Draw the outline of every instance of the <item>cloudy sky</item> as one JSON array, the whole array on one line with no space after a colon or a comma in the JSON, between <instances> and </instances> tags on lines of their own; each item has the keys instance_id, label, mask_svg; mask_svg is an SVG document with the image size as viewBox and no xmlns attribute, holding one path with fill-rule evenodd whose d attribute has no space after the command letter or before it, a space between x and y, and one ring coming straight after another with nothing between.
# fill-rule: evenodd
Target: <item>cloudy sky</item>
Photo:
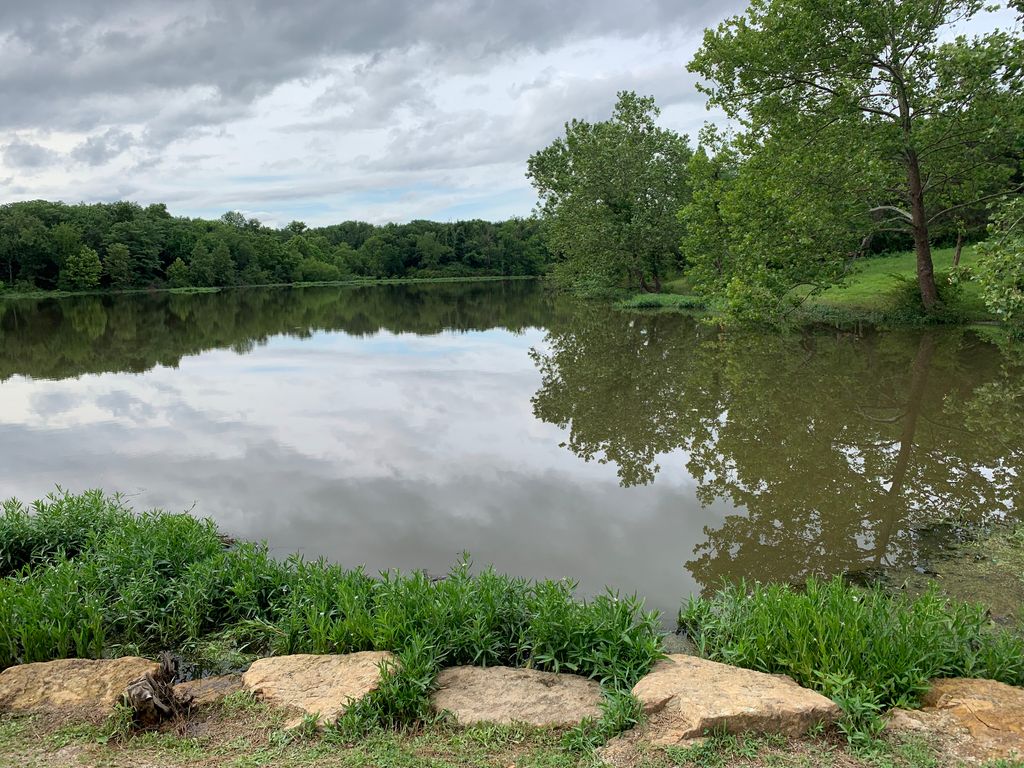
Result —
<instances>
[{"instance_id":1,"label":"cloudy sky","mask_svg":"<svg viewBox=\"0 0 1024 768\"><path fill-rule=\"evenodd\" d=\"M0 0L0 203L35 198L87 201L126 199L167 203L174 214L215 217L232 208L277 226L296 218L317 225L355 218L376 222L527 215L535 199L524 174L527 155L554 139L570 117L606 117L619 90L631 89L657 97L666 126L694 135L709 115L685 66L706 27L742 9L745 0L583 0L559 3L548 0L313 0L289 5L278 0Z\"/></svg>"}]
</instances>

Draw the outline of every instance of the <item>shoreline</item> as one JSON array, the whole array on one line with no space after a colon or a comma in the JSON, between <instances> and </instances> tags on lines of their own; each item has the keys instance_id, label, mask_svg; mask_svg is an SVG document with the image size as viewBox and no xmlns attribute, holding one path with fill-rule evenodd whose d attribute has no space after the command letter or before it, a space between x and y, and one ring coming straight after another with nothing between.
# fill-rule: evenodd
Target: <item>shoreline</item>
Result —
<instances>
[{"instance_id":1,"label":"shoreline","mask_svg":"<svg viewBox=\"0 0 1024 768\"><path fill-rule=\"evenodd\" d=\"M55 299L88 296L106 296L168 294L184 295L195 294L211 294L234 290L279 288L346 287L413 284L522 281L529 280L543 280L543 275L483 275L481 276L432 277L376 278L313 282L279 283L209 287L153 287L116 290L66 291L61 290L24 292L0 291L0 300Z\"/></svg>"}]
</instances>

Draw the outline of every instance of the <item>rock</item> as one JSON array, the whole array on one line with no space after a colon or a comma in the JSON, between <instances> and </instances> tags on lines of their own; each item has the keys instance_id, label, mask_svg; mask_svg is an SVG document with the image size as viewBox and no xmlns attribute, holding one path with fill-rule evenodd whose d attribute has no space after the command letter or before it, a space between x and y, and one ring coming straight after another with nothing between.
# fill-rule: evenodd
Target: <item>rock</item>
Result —
<instances>
[{"instance_id":1,"label":"rock","mask_svg":"<svg viewBox=\"0 0 1024 768\"><path fill-rule=\"evenodd\" d=\"M924 722L943 714L946 724L950 720L969 737L965 756L984 761L1016 757L1024 759L1024 689L985 679L952 678L935 680L922 701Z\"/></svg>"},{"instance_id":2,"label":"rock","mask_svg":"<svg viewBox=\"0 0 1024 768\"><path fill-rule=\"evenodd\" d=\"M431 697L434 710L452 712L459 724L466 725L481 722L508 724L516 722L537 726L572 726L587 718L599 718L601 714L602 691L598 683L580 676L506 667L482 667L464 666L442 670L437 679L438 688Z\"/></svg>"},{"instance_id":3,"label":"rock","mask_svg":"<svg viewBox=\"0 0 1024 768\"><path fill-rule=\"evenodd\" d=\"M318 715L323 723L335 722L351 702L359 700L378 686L380 678L380 664L394 660L391 653L367 651L342 655L295 655L274 657L256 660L242 676L242 687L269 704ZM285 728L291 728L302 722L302 715L287 721Z\"/></svg>"},{"instance_id":4,"label":"rock","mask_svg":"<svg viewBox=\"0 0 1024 768\"><path fill-rule=\"evenodd\" d=\"M637 683L633 691L650 720L646 726L646 738L653 744L668 745L702 737L708 731L723 730L736 734L750 732L800 736L819 723L830 724L840 716L838 705L822 695L801 687L789 677L762 673L730 666L686 655L671 655L656 664L652 671Z\"/></svg>"},{"instance_id":5,"label":"rock","mask_svg":"<svg viewBox=\"0 0 1024 768\"><path fill-rule=\"evenodd\" d=\"M41 712L59 712L94 720L107 717L130 683L147 674L157 674L160 665L139 657L124 657L117 659L92 660L80 659L67 659L18 665L0 672L0 712L22 713Z\"/></svg>"},{"instance_id":6,"label":"rock","mask_svg":"<svg viewBox=\"0 0 1024 768\"><path fill-rule=\"evenodd\" d=\"M176 696L182 701L189 701L194 706L198 707L207 706L219 703L227 696L233 693L244 690L242 682L242 676L237 674L211 677L198 679L181 683L175 686L174 691Z\"/></svg>"}]
</instances>

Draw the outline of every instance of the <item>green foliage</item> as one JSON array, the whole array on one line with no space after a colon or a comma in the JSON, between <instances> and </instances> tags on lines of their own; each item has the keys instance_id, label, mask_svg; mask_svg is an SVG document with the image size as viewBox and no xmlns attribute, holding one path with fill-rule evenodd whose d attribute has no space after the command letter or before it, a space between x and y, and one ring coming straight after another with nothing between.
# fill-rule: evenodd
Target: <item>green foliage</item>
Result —
<instances>
[{"instance_id":1,"label":"green foliage","mask_svg":"<svg viewBox=\"0 0 1024 768\"><path fill-rule=\"evenodd\" d=\"M976 247L978 257L974 272L982 287L982 294L988 309L1008 323L1017 334L1024 334L1024 198L1016 197L999 206L989 226L989 238Z\"/></svg>"},{"instance_id":2,"label":"green foliage","mask_svg":"<svg viewBox=\"0 0 1024 768\"><path fill-rule=\"evenodd\" d=\"M695 199L682 213L693 243L684 246L696 285L738 319L779 321L792 312L793 288L806 287L801 299L841 279L844 262L896 233L904 246L915 243L921 302L930 311L935 300L930 243L936 237L978 231L984 220L984 201L1019 187L1019 139L1024 121L1024 68L1018 67L1019 46L1012 35L999 31L977 37L952 37L951 29L983 11L981 0L911 0L870 4L837 2L791 3L784 0L753 0L745 12L709 30L689 69L705 79L698 87L745 130L729 142L710 134L702 143L709 147L709 158L695 157L691 170Z\"/></svg>"},{"instance_id":3,"label":"green foliage","mask_svg":"<svg viewBox=\"0 0 1024 768\"><path fill-rule=\"evenodd\" d=\"M104 272L108 278L110 287L116 289L124 289L130 287L133 283L132 260L128 247L122 243L113 243L107 247L107 255L103 262Z\"/></svg>"},{"instance_id":4,"label":"green foliage","mask_svg":"<svg viewBox=\"0 0 1024 768\"><path fill-rule=\"evenodd\" d=\"M101 285L119 290L137 286L200 287L331 281L352 276L375 278L486 276L522 276L543 274L549 260L538 220L515 218L496 223L479 220L448 222L413 221L407 224L378 226L353 221L317 228L297 224L276 230L231 211L214 221L172 217L163 205L142 206L126 202L89 205L31 201L0 205L0 280L22 293L60 289L71 291L91 290ZM100 274L94 274L95 261L90 256L85 270L80 255L84 247L103 254Z\"/></svg>"},{"instance_id":5,"label":"green foliage","mask_svg":"<svg viewBox=\"0 0 1024 768\"><path fill-rule=\"evenodd\" d=\"M613 737L638 725L643 719L642 708L639 701L627 690L612 689L605 691L605 697L602 703L602 716L596 720L585 720L565 734L562 741L563 745L570 750L587 752L603 744Z\"/></svg>"},{"instance_id":6,"label":"green foliage","mask_svg":"<svg viewBox=\"0 0 1024 768\"><path fill-rule=\"evenodd\" d=\"M916 279L904 275L894 274L890 276L895 286L892 290L889 303L889 311L892 317L900 319L903 324L924 323L951 323L962 322L965 318L963 307L963 284L959 280L955 280L949 272L940 272L935 275L938 302L930 309L925 309L921 303L919 287Z\"/></svg>"},{"instance_id":7,"label":"green foliage","mask_svg":"<svg viewBox=\"0 0 1024 768\"><path fill-rule=\"evenodd\" d=\"M850 586L838 577L825 583L810 578L801 592L786 585L737 584L724 586L709 599L691 599L680 612L679 624L692 636L701 655L713 660L770 673L783 673L835 700L846 711L842 727L853 740L870 738L879 727L878 715L886 708L914 706L932 678L954 676L983 677L1017 685L1024 684L1024 639L992 630L981 606L948 602L933 589L916 599L889 596L879 587L865 589Z\"/></svg>"},{"instance_id":8,"label":"green foliage","mask_svg":"<svg viewBox=\"0 0 1024 768\"><path fill-rule=\"evenodd\" d=\"M96 251L86 246L82 246L78 251L67 256L60 271L60 286L63 290L76 291L89 290L98 286L102 272L102 265Z\"/></svg>"},{"instance_id":9,"label":"green foliage","mask_svg":"<svg viewBox=\"0 0 1024 768\"><path fill-rule=\"evenodd\" d=\"M653 99L622 91L609 121L592 123L575 119L566 125L565 136L529 158L527 171L540 197L549 248L562 258L553 274L565 286L583 295L596 295L624 284L657 292L667 270L676 263L681 230L675 213L690 195L685 174L690 151L686 139L655 124L659 111Z\"/></svg>"},{"instance_id":10,"label":"green foliage","mask_svg":"<svg viewBox=\"0 0 1024 768\"><path fill-rule=\"evenodd\" d=\"M166 274L168 286L174 288L180 288L190 286L190 273L188 265L179 257L167 268Z\"/></svg>"}]
</instances>

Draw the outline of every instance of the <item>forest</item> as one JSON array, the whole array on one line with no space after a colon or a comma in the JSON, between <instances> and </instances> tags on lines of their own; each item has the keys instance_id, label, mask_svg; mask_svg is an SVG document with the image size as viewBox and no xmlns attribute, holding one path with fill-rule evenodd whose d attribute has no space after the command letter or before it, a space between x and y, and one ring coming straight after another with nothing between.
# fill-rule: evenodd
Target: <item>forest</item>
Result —
<instances>
[{"instance_id":1,"label":"forest","mask_svg":"<svg viewBox=\"0 0 1024 768\"><path fill-rule=\"evenodd\" d=\"M0 205L0 286L21 294L32 291L207 287L325 282L354 279L439 278L482 276L527 276L542 273L549 258L536 219L513 219L497 223L478 220L443 223L423 221L379 226L354 220L314 229L297 220L278 230L232 211L215 220L171 216L164 204L145 206L130 202L68 205L60 202L32 201Z\"/></svg>"}]
</instances>

